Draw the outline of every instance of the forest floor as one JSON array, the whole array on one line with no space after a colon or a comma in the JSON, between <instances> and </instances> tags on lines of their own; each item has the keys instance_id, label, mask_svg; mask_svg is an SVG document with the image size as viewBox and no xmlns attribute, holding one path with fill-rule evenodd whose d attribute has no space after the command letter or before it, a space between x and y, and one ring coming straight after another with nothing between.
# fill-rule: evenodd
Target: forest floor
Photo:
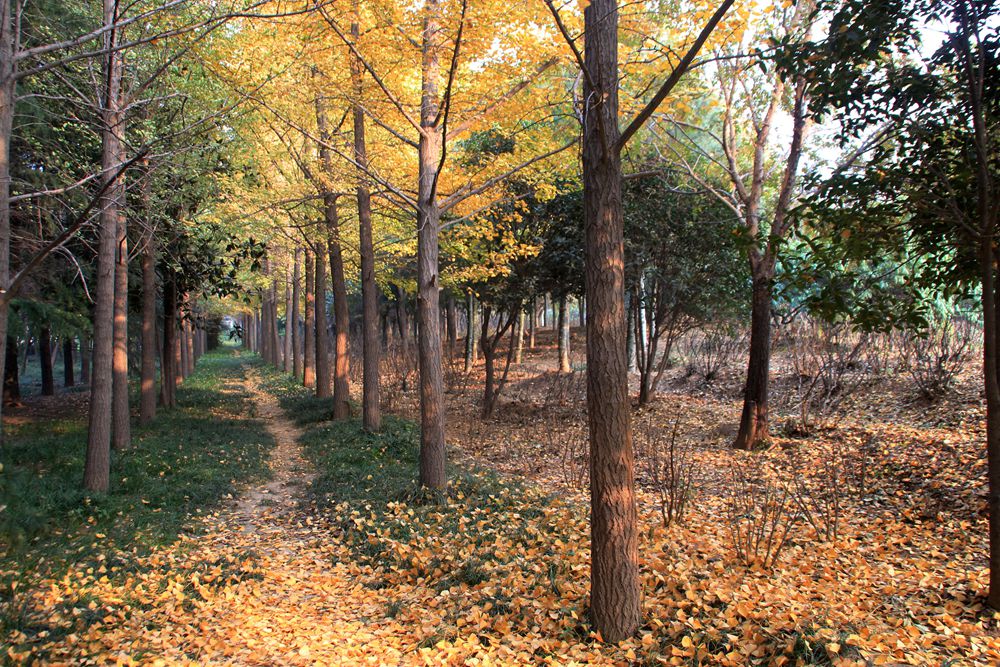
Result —
<instances>
[{"instance_id":1,"label":"forest floor","mask_svg":"<svg viewBox=\"0 0 1000 667\"><path fill-rule=\"evenodd\" d=\"M485 424L475 419L476 379L450 381L452 484L444 495L421 494L413 485L418 439L414 423L388 416L380 436L365 434L356 421L331 423L327 404L246 356L211 355L180 390L181 408L137 436L137 451L119 454L115 470L125 473L107 498L96 500L34 488L46 500L29 522L24 506L0 512L21 519L3 530L23 537L0 552L0 661L18 664L470 664L862 664L995 665L1000 659L998 616L984 609L985 524L982 514L981 414L975 390L964 386L942 405L907 402L884 386L861 400L865 420L840 415L807 434L778 438L767 452L737 453L727 447L738 405L731 381L703 383L673 375L661 400L636 414L645 623L636 638L610 647L585 624L589 546L580 376L545 373L552 349L542 346L518 369L498 414ZM66 487L74 462L62 448L82 443L79 425L68 421L39 446L33 424L14 428L4 455L5 473L26 468L38 479ZM773 562L739 551L732 534L742 517L731 505L734 487L749 492L761 508L763 486L787 503L775 521L790 537ZM652 464L676 425L678 447L695 480L684 517L664 528ZM164 487L129 481L149 474ZM403 412L413 396L392 398ZM69 523L59 513L78 506ZM27 482L9 497L26 497Z\"/></svg>"}]
</instances>

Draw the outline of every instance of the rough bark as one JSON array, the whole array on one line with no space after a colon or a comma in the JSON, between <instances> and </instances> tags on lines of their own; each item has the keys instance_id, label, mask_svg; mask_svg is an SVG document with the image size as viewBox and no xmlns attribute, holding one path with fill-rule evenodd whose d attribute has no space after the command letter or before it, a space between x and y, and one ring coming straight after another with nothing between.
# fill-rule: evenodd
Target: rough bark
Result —
<instances>
[{"instance_id":1,"label":"rough bark","mask_svg":"<svg viewBox=\"0 0 1000 667\"><path fill-rule=\"evenodd\" d=\"M129 447L131 443L130 414L128 376L129 361L128 356L128 251L126 217L121 209L118 219L114 276L115 284L114 302L113 347L112 449L123 450Z\"/></svg>"},{"instance_id":2,"label":"rough bark","mask_svg":"<svg viewBox=\"0 0 1000 667\"><path fill-rule=\"evenodd\" d=\"M313 257L311 251L307 249L304 258L305 274L304 278L305 288L304 331L303 380L304 386L312 388L316 382L316 376L315 303L315 297L314 293L315 283Z\"/></svg>"},{"instance_id":3,"label":"rough bark","mask_svg":"<svg viewBox=\"0 0 1000 667\"><path fill-rule=\"evenodd\" d=\"M441 37L441 0L425 0L425 10L422 47L422 86L420 124L417 228L417 294L418 352L420 379L421 442L420 449L420 484L428 488L443 489L446 483L445 457L445 416L443 398L442 352L439 313L439 247L440 211L436 195L437 179L441 165L444 145L444 133L440 123L439 93Z\"/></svg>"},{"instance_id":4,"label":"rough bark","mask_svg":"<svg viewBox=\"0 0 1000 667\"><path fill-rule=\"evenodd\" d=\"M142 305L140 392L140 425L148 425L156 417L156 319L156 303L155 236L151 234L143 250L141 262L142 276Z\"/></svg>"},{"instance_id":5,"label":"rough bark","mask_svg":"<svg viewBox=\"0 0 1000 667\"><path fill-rule=\"evenodd\" d=\"M112 366L114 326L115 272L115 249L119 217L124 201L124 180L120 177L102 194L99 221L93 336L94 343L87 444L84 472L84 486L87 491L106 492L109 486L113 374ZM124 153L122 138L124 127L124 117L121 111L121 89L123 70L123 53L115 48L121 39L117 30L110 29L105 36L104 88L101 92L102 150L102 166L106 179L111 178L114 171L122 161ZM103 0L104 25L109 26L116 24L118 4L116 0Z\"/></svg>"},{"instance_id":6,"label":"rough bark","mask_svg":"<svg viewBox=\"0 0 1000 667\"><path fill-rule=\"evenodd\" d=\"M618 116L618 12L616 0L593 0L585 9L585 61L588 72L584 86L584 99L590 100L585 116L583 146L586 293L589 310L587 321L587 358L588 418L590 435L591 511L591 616L595 627L606 641L617 642L635 633L641 623L641 596L638 573L638 536L634 486L634 465L627 382L626 329L624 306L624 258Z\"/></svg>"},{"instance_id":7,"label":"rough bark","mask_svg":"<svg viewBox=\"0 0 1000 667\"><path fill-rule=\"evenodd\" d=\"M359 224L359 246L361 265L362 309L363 381L363 425L366 430L377 433L381 427L379 368L381 351L378 330L379 323L378 290L375 273L375 257L373 243L371 201L367 177L368 164L364 112L360 102L364 93L363 78L363 65L357 57L352 57L350 62L352 83L355 95L353 107L354 153L358 169L356 194ZM360 34L360 25L355 19L351 26L352 38L357 41ZM359 1L354 1L355 18L359 15Z\"/></svg>"},{"instance_id":8,"label":"rough bark","mask_svg":"<svg viewBox=\"0 0 1000 667\"><path fill-rule=\"evenodd\" d=\"M41 373L41 394L45 396L51 396L55 394L54 386L51 334L49 326L43 326L40 331L39 336L39 357Z\"/></svg>"},{"instance_id":9,"label":"rough bark","mask_svg":"<svg viewBox=\"0 0 1000 667\"><path fill-rule=\"evenodd\" d=\"M330 259L330 268L332 288L335 332L334 345L334 375L333 379L334 419L346 419L351 416L349 375L350 353L349 348L350 318L343 257L340 241L339 219L336 199L327 204L327 228L329 236L328 248Z\"/></svg>"},{"instance_id":10,"label":"rough bark","mask_svg":"<svg viewBox=\"0 0 1000 667\"><path fill-rule=\"evenodd\" d=\"M744 393L744 400L738 433L732 448L751 450L766 446L769 439L768 416L768 391L769 379L772 279L771 272L758 266L754 268L752 292L750 347Z\"/></svg>"}]
</instances>

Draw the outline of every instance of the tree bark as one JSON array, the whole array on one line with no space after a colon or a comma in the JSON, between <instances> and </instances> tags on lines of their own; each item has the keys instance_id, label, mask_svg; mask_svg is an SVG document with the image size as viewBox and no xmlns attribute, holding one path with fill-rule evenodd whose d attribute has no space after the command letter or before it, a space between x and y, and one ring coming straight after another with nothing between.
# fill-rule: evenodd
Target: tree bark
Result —
<instances>
[{"instance_id":1,"label":"tree bark","mask_svg":"<svg viewBox=\"0 0 1000 667\"><path fill-rule=\"evenodd\" d=\"M467 373L471 372L476 360L477 339L476 326L476 313L477 313L475 296L469 291L466 301L466 344L464 372Z\"/></svg>"},{"instance_id":2,"label":"tree bark","mask_svg":"<svg viewBox=\"0 0 1000 667\"><path fill-rule=\"evenodd\" d=\"M449 357L453 357L457 346L457 316L455 300L453 295L449 294L445 305L446 313L446 326L449 349L448 353Z\"/></svg>"},{"instance_id":3,"label":"tree bark","mask_svg":"<svg viewBox=\"0 0 1000 667\"><path fill-rule=\"evenodd\" d=\"M305 296L304 327L303 382L304 386L311 388L315 387L316 381L316 362L315 297L314 293L315 283L313 256L311 251L307 249L305 253L304 263L305 267Z\"/></svg>"},{"instance_id":4,"label":"tree bark","mask_svg":"<svg viewBox=\"0 0 1000 667\"><path fill-rule=\"evenodd\" d=\"M283 341L283 370L285 373L292 374L294 369L293 334L293 330L296 325L293 318L293 297L289 273L286 266L285 275L285 333Z\"/></svg>"},{"instance_id":5,"label":"tree bark","mask_svg":"<svg viewBox=\"0 0 1000 667\"><path fill-rule=\"evenodd\" d=\"M336 198L331 195L332 201L327 203L327 227L329 236L328 247L330 258L330 268L332 287L335 331L334 348L334 375L333 390L334 408L333 415L334 419L346 419L351 416L350 399L350 353L349 348L350 318L343 257L340 241L340 226Z\"/></svg>"},{"instance_id":6,"label":"tree bark","mask_svg":"<svg viewBox=\"0 0 1000 667\"><path fill-rule=\"evenodd\" d=\"M524 341L525 313L523 307L519 309L516 323L517 331L517 337L515 357L514 362L517 364L522 364Z\"/></svg>"},{"instance_id":7,"label":"tree bark","mask_svg":"<svg viewBox=\"0 0 1000 667\"><path fill-rule=\"evenodd\" d=\"M142 277L142 307L140 397L140 425L148 425L156 416L156 283L155 256L155 236L151 233L146 242L141 261Z\"/></svg>"},{"instance_id":8,"label":"tree bark","mask_svg":"<svg viewBox=\"0 0 1000 667\"><path fill-rule=\"evenodd\" d=\"M628 394L624 300L624 258L618 116L618 10L616 0L594 0L585 8L585 63L588 71L584 86L584 99L591 101L585 114L583 148L586 295L589 310L587 321L587 374L591 488L591 618L605 641L617 642L634 634L641 623L641 597L638 568L638 536L634 484L634 464Z\"/></svg>"},{"instance_id":9,"label":"tree bark","mask_svg":"<svg viewBox=\"0 0 1000 667\"><path fill-rule=\"evenodd\" d=\"M116 250L115 279L113 361L113 382L112 449L123 450L129 447L131 441L128 373L129 364L128 353L128 251L126 217L122 211L118 221Z\"/></svg>"},{"instance_id":10,"label":"tree bark","mask_svg":"<svg viewBox=\"0 0 1000 667\"><path fill-rule=\"evenodd\" d=\"M109 489L112 416L115 284L116 244L119 220L124 204L124 180L120 175L101 197L93 335L94 343L87 444L84 473L84 486L87 491L105 492ZM116 48L120 40L119 30L109 29L104 38L105 58L102 77L105 84L101 93L102 147L102 168L106 179L110 179L124 158L123 134L125 121L121 108L122 79L124 67L123 52ZM116 0L103 0L103 21L105 26L114 26L118 19Z\"/></svg>"},{"instance_id":11,"label":"tree bark","mask_svg":"<svg viewBox=\"0 0 1000 667\"><path fill-rule=\"evenodd\" d=\"M361 265L362 309L363 381L363 427L370 432L378 432L381 427L381 414L379 376L380 350L378 328L379 324L378 291L375 272L375 257L373 243L371 201L367 177L368 165L364 111L361 105L364 90L363 81L363 65L358 57L352 57L350 63L352 83L355 95L353 106L354 154L358 169L356 190L359 225L359 246ZM360 35L360 27L356 17L351 26L351 37L357 42ZM354 0L354 17L359 15L359 0Z\"/></svg>"},{"instance_id":12,"label":"tree bark","mask_svg":"<svg viewBox=\"0 0 1000 667\"><path fill-rule=\"evenodd\" d=\"M10 291L10 241L11 237L10 218L10 151L16 100L16 76L17 68L14 56L15 44L15 27L11 10L14 3L10 0L0 0L0 344L6 348L0 352L0 377L7 378L4 366L9 356L5 350L9 343L8 330ZM0 442L2 442L2 412L4 401L0 401Z\"/></svg>"},{"instance_id":13,"label":"tree bark","mask_svg":"<svg viewBox=\"0 0 1000 667\"><path fill-rule=\"evenodd\" d=\"M446 482L445 457L445 418L443 398L442 352L439 313L439 245L440 211L436 194L437 179L441 165L445 137L440 123L439 91L441 38L441 0L425 0L425 10L422 47L422 88L420 117L421 133L418 152L419 164L417 227L417 307L421 426L420 465L419 483L427 488L444 489Z\"/></svg>"},{"instance_id":14,"label":"tree bark","mask_svg":"<svg viewBox=\"0 0 1000 667\"><path fill-rule=\"evenodd\" d=\"M63 343L64 387L72 387L75 385L74 360L74 339L67 336Z\"/></svg>"},{"instance_id":15,"label":"tree bark","mask_svg":"<svg viewBox=\"0 0 1000 667\"><path fill-rule=\"evenodd\" d=\"M762 267L759 262L755 262L753 273L750 346L743 406L738 434L732 448L750 450L765 447L769 439L768 410L768 398L772 288L772 276L767 267Z\"/></svg>"},{"instance_id":16,"label":"tree bark","mask_svg":"<svg viewBox=\"0 0 1000 667\"><path fill-rule=\"evenodd\" d=\"M331 381L328 330L326 273L327 275L326 254L322 248L315 255L314 277L315 281L314 300L315 305L314 318L315 323L316 373L316 397L327 398L331 396Z\"/></svg>"},{"instance_id":17,"label":"tree bark","mask_svg":"<svg viewBox=\"0 0 1000 667\"><path fill-rule=\"evenodd\" d=\"M291 329L292 339L293 363L293 374L297 381L304 382L303 346L301 325L300 302L301 266L300 261L301 249L296 248L294 255L292 290Z\"/></svg>"},{"instance_id":18,"label":"tree bark","mask_svg":"<svg viewBox=\"0 0 1000 667\"><path fill-rule=\"evenodd\" d=\"M984 385L986 400L986 446L987 450L988 514L989 571L990 579L987 602L994 609L1000 609L1000 352L1000 323L997 318L1000 301L997 296L998 286L992 235L984 234L980 244L980 269L982 285L983 313L983 355ZM993 225L984 225L989 229Z\"/></svg>"},{"instance_id":19,"label":"tree bark","mask_svg":"<svg viewBox=\"0 0 1000 667\"><path fill-rule=\"evenodd\" d=\"M172 408L176 406L177 367L175 356L177 321L176 317L177 309L176 286L173 278L165 279L163 285L163 324L162 335L160 396L162 405L166 408Z\"/></svg>"},{"instance_id":20,"label":"tree bark","mask_svg":"<svg viewBox=\"0 0 1000 667\"><path fill-rule=\"evenodd\" d=\"M537 312L537 297L532 297L531 304L531 308L529 320L529 349L534 350L536 346L536 332L538 323Z\"/></svg>"},{"instance_id":21,"label":"tree bark","mask_svg":"<svg viewBox=\"0 0 1000 667\"><path fill-rule=\"evenodd\" d=\"M569 302L567 295L562 295L559 300L558 326L559 334L558 340L559 368L560 372L567 373L572 371L570 360L570 325Z\"/></svg>"},{"instance_id":22,"label":"tree bark","mask_svg":"<svg viewBox=\"0 0 1000 667\"><path fill-rule=\"evenodd\" d=\"M55 393L54 388L53 367L51 337L50 328L44 325L39 332L39 357L41 373L41 394L44 396L51 396Z\"/></svg>"}]
</instances>

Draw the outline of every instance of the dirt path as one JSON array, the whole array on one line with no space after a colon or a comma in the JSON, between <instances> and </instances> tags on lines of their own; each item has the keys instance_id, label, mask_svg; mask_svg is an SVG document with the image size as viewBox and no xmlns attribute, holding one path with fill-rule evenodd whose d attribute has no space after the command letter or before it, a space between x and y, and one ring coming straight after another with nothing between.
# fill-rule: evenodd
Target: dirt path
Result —
<instances>
[{"instance_id":1,"label":"dirt path","mask_svg":"<svg viewBox=\"0 0 1000 667\"><path fill-rule=\"evenodd\" d=\"M316 515L304 500L315 473L296 441L300 431L286 417L275 398L260 390L254 370L248 369L247 384L261 418L276 441L270 460L272 480L246 490L230 507L206 519L206 530L171 550L144 559L147 572L130 585L133 590L163 589L159 602L150 609L135 609L127 621L107 629L100 639L109 652L124 658L140 655L142 664L313 665L398 664L408 662L406 654L415 647L400 646L398 625L385 615L385 602L362 584L363 577L328 520Z\"/></svg>"}]
</instances>

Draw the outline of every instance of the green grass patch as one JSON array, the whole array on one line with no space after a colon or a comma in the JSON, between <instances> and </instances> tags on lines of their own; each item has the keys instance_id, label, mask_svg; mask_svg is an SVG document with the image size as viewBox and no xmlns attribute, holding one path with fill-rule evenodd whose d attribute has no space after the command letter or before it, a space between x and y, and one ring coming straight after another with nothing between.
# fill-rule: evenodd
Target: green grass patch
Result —
<instances>
[{"instance_id":1,"label":"green grass patch","mask_svg":"<svg viewBox=\"0 0 1000 667\"><path fill-rule=\"evenodd\" d=\"M256 356L235 356L231 350L204 355L197 370L178 390L178 408L160 411L151 427L133 427L133 447L112 457L111 488L107 494L87 495L82 487L87 428L84 420L50 422L9 429L0 459L0 569L9 573L25 573L43 561L50 567L119 549L140 553L152 547L173 542L191 516L210 511L247 480L265 478L267 454L274 442L262 423L254 419L253 403L243 384L246 365L259 363Z\"/></svg>"}]
</instances>

